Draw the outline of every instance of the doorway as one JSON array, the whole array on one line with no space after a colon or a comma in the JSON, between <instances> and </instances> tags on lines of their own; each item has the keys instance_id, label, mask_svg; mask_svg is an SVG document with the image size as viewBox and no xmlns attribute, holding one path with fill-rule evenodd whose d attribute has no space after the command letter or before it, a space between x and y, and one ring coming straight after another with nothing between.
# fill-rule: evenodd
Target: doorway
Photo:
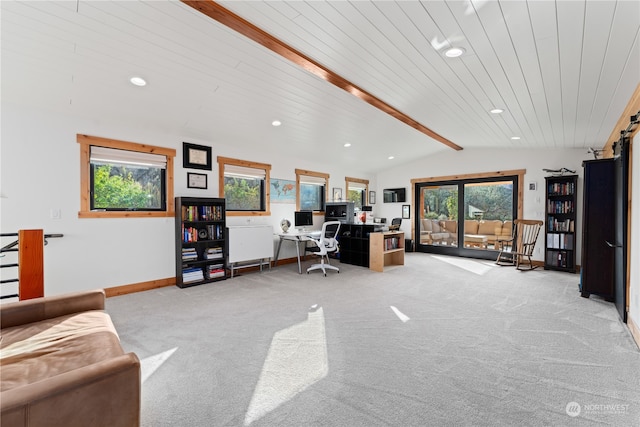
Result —
<instances>
[{"instance_id":1,"label":"doorway","mask_svg":"<svg viewBox=\"0 0 640 427\"><path fill-rule=\"evenodd\" d=\"M498 242L502 236L511 235L513 219L517 218L521 202L518 195L523 193L520 188L523 172L505 176L497 175L460 177L460 179L430 180L423 182L414 181L415 209L414 217L415 243L416 251L482 259L495 259L498 251Z\"/></svg>"}]
</instances>

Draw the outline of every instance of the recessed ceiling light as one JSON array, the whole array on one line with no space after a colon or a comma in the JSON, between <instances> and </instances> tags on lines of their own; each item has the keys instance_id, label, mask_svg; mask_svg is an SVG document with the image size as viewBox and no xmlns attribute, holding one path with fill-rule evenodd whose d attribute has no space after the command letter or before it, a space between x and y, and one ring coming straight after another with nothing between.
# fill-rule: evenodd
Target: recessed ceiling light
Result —
<instances>
[{"instance_id":1,"label":"recessed ceiling light","mask_svg":"<svg viewBox=\"0 0 640 427\"><path fill-rule=\"evenodd\" d=\"M351 145L351 143L346 143L345 142L344 147L350 147Z\"/></svg>"},{"instance_id":2,"label":"recessed ceiling light","mask_svg":"<svg viewBox=\"0 0 640 427\"><path fill-rule=\"evenodd\" d=\"M490 110L490 113L495 114L499 114L504 112L504 110L499 108L495 108L495 109Z\"/></svg>"},{"instance_id":3,"label":"recessed ceiling light","mask_svg":"<svg viewBox=\"0 0 640 427\"><path fill-rule=\"evenodd\" d=\"M445 51L445 56L452 58L458 57L464 54L465 53L465 49L460 47L453 47Z\"/></svg>"},{"instance_id":4,"label":"recessed ceiling light","mask_svg":"<svg viewBox=\"0 0 640 427\"><path fill-rule=\"evenodd\" d=\"M513 136L512 135L511 140L519 140L522 139L518 136Z\"/></svg>"},{"instance_id":5,"label":"recessed ceiling light","mask_svg":"<svg viewBox=\"0 0 640 427\"><path fill-rule=\"evenodd\" d=\"M139 86L141 87L146 85L147 83L145 79L141 77L135 76L130 78L130 82L134 85Z\"/></svg>"},{"instance_id":6,"label":"recessed ceiling light","mask_svg":"<svg viewBox=\"0 0 640 427\"><path fill-rule=\"evenodd\" d=\"M394 156L389 156L388 159L390 160L394 159Z\"/></svg>"},{"instance_id":7,"label":"recessed ceiling light","mask_svg":"<svg viewBox=\"0 0 640 427\"><path fill-rule=\"evenodd\" d=\"M282 123L278 120L274 120L272 123L273 126L276 127L281 125Z\"/></svg>"}]
</instances>

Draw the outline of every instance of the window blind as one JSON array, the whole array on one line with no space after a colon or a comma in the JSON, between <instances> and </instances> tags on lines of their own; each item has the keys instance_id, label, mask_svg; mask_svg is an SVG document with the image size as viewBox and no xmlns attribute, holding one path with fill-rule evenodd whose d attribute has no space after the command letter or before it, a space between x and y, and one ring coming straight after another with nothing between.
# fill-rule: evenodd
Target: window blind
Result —
<instances>
[{"instance_id":1,"label":"window blind","mask_svg":"<svg viewBox=\"0 0 640 427\"><path fill-rule=\"evenodd\" d=\"M111 164L123 164L153 167L166 169L166 156L157 154L139 152L96 146L91 146L90 161L92 163Z\"/></svg>"},{"instance_id":2,"label":"window blind","mask_svg":"<svg viewBox=\"0 0 640 427\"><path fill-rule=\"evenodd\" d=\"M266 179L266 171L263 169L255 168L233 165L225 164L224 169L224 176L233 176L249 178L256 179Z\"/></svg>"},{"instance_id":3,"label":"window blind","mask_svg":"<svg viewBox=\"0 0 640 427\"><path fill-rule=\"evenodd\" d=\"M362 191L366 190L367 186L365 185L367 184L355 182L350 181L349 183L348 181L348 186L349 190L362 190Z\"/></svg>"},{"instance_id":4,"label":"window blind","mask_svg":"<svg viewBox=\"0 0 640 427\"><path fill-rule=\"evenodd\" d=\"M301 174L300 179L300 183L303 184L322 185L326 185L326 179L322 177L306 176L302 176Z\"/></svg>"}]
</instances>

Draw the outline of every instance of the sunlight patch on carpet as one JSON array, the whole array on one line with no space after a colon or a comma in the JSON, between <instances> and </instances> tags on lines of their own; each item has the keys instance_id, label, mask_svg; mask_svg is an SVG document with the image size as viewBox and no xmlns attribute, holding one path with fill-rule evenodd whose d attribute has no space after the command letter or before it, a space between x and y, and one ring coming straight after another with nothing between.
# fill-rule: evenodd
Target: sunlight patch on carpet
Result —
<instances>
[{"instance_id":1,"label":"sunlight patch on carpet","mask_svg":"<svg viewBox=\"0 0 640 427\"><path fill-rule=\"evenodd\" d=\"M394 306L390 306L390 307L392 310L400 320L404 323L411 319L403 313Z\"/></svg>"},{"instance_id":2,"label":"sunlight patch on carpet","mask_svg":"<svg viewBox=\"0 0 640 427\"><path fill-rule=\"evenodd\" d=\"M141 365L141 382L144 383L165 361L169 359L178 348L176 347L167 351L142 359L140 363Z\"/></svg>"},{"instance_id":3,"label":"sunlight patch on carpet","mask_svg":"<svg viewBox=\"0 0 640 427\"><path fill-rule=\"evenodd\" d=\"M433 255L433 259L434 258L470 272L479 275L483 275L487 273L492 269L500 266L482 261L453 257L445 257Z\"/></svg>"},{"instance_id":4,"label":"sunlight patch on carpet","mask_svg":"<svg viewBox=\"0 0 640 427\"><path fill-rule=\"evenodd\" d=\"M307 320L275 333L244 420L244 425L247 426L291 399L311 385L328 375L328 359L323 309L313 306L308 314Z\"/></svg>"}]
</instances>

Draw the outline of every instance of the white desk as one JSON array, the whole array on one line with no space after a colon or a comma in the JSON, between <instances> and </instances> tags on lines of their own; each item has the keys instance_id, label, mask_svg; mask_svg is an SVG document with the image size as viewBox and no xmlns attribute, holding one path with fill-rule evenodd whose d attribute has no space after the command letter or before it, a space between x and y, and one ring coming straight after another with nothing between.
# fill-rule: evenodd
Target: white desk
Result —
<instances>
[{"instance_id":1,"label":"white desk","mask_svg":"<svg viewBox=\"0 0 640 427\"><path fill-rule=\"evenodd\" d=\"M320 230L307 231L291 230L292 231L285 232L275 233L279 238L279 240L273 265L276 266L278 259L281 246L284 240L294 241L296 245L296 251L297 255L298 267L299 274L303 273L301 271L300 248L300 243L304 241L304 247L306 247L306 241L312 240L312 236L318 238L321 232Z\"/></svg>"}]
</instances>

